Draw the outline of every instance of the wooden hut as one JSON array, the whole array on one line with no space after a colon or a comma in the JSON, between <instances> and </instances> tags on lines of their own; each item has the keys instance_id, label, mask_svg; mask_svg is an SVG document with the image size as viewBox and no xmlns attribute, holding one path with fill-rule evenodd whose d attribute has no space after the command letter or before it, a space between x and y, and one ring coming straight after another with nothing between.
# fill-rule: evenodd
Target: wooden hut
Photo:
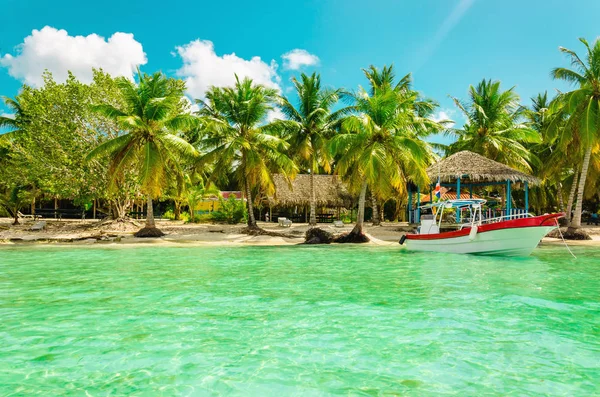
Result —
<instances>
[{"instance_id":1,"label":"wooden hut","mask_svg":"<svg viewBox=\"0 0 600 397\"><path fill-rule=\"evenodd\" d=\"M310 209L311 187L311 176L307 174L299 174L292 181L280 174L275 174L273 178L275 189L275 194L267 199L272 219L274 222L273 213L275 218L279 215L288 217L296 221L307 222ZM318 222L331 222L337 215L339 219L340 208L351 208L354 201L346 186L336 175L315 175L315 191Z\"/></svg>"},{"instance_id":2,"label":"wooden hut","mask_svg":"<svg viewBox=\"0 0 600 397\"><path fill-rule=\"evenodd\" d=\"M525 213L529 211L528 190L529 184L536 185L540 183L539 179L503 164L469 151L461 151L439 161L428 168L427 173L432 183L430 192L439 178L441 186L454 188L455 196L463 198L463 192L468 189L471 198L473 187L504 185L506 189L506 207L503 215L511 215ZM511 188L514 183L522 183L525 191L525 204L523 209L512 208L511 198ZM409 201L409 221L419 222L420 214L418 207L420 206L420 194L417 194L417 208L412 212L412 203Z\"/></svg>"}]
</instances>

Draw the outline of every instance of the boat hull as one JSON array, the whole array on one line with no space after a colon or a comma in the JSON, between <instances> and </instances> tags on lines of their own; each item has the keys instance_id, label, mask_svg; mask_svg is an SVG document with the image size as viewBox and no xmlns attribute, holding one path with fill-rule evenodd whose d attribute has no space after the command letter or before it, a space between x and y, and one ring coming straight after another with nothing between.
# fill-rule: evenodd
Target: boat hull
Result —
<instances>
[{"instance_id":1,"label":"boat hull","mask_svg":"<svg viewBox=\"0 0 600 397\"><path fill-rule=\"evenodd\" d=\"M515 256L528 256L537 246L543 237L557 227L557 219L564 214L549 214L535 217L515 219L481 225L473 230L469 227L450 232L431 234L422 234L406 235L405 243L409 250L486 255Z\"/></svg>"},{"instance_id":2,"label":"boat hull","mask_svg":"<svg viewBox=\"0 0 600 397\"><path fill-rule=\"evenodd\" d=\"M529 256L537 246L543 237L557 227L555 226L539 226L537 227L502 229L479 233L471 240L469 235L445 239L425 240L406 240L407 249L415 251L427 251L451 253L466 254L488 255L511 256Z\"/></svg>"}]
</instances>

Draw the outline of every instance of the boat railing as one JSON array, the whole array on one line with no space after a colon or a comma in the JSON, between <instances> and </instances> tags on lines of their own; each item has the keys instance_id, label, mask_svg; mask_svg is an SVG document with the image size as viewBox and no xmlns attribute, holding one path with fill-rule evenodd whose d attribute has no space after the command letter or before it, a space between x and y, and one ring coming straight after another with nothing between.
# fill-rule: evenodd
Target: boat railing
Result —
<instances>
[{"instance_id":1,"label":"boat railing","mask_svg":"<svg viewBox=\"0 0 600 397\"><path fill-rule=\"evenodd\" d=\"M532 217L535 215L525 212L524 210L514 209L513 212L508 215L504 215L490 218L485 218L478 222L474 222L478 225L496 223L509 220L527 218ZM466 227L471 227L472 223L471 219L467 218L462 220L468 221L460 226L460 230Z\"/></svg>"},{"instance_id":2,"label":"boat railing","mask_svg":"<svg viewBox=\"0 0 600 397\"><path fill-rule=\"evenodd\" d=\"M525 210L519 210L519 212L517 212L506 215L490 218L485 218L482 220L482 224L496 223L498 222L515 219L519 219L533 217L533 215L524 211Z\"/></svg>"}]
</instances>

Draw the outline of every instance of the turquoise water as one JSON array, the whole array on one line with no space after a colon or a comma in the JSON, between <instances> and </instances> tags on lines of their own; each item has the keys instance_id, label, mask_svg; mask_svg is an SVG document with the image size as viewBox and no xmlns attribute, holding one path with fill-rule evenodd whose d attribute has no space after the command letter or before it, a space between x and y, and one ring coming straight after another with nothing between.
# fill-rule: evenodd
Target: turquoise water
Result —
<instances>
[{"instance_id":1,"label":"turquoise water","mask_svg":"<svg viewBox=\"0 0 600 397\"><path fill-rule=\"evenodd\" d=\"M318 396L341 395L388 396L585 396L600 395L600 250L574 249L580 259L572 260L562 248L542 248L529 258L511 259L400 252L397 248L370 247L252 247L224 248L178 247L93 248L39 246L33 247L0 248L0 395L85 396L210 396L214 395L273 396Z\"/></svg>"}]
</instances>

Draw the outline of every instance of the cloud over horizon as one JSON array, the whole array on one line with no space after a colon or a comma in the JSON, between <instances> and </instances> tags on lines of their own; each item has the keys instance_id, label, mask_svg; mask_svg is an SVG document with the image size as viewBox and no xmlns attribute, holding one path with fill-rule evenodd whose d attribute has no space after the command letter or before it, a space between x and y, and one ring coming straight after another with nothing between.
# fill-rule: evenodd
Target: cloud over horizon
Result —
<instances>
[{"instance_id":1,"label":"cloud over horizon","mask_svg":"<svg viewBox=\"0 0 600 397\"><path fill-rule=\"evenodd\" d=\"M137 66L147 64L147 58L141 43L135 40L133 34L129 33L116 32L107 40L103 37L93 33L87 36L70 36L66 30L60 30L50 26L46 26L40 30L33 30L16 49L16 55L6 54L0 57L0 66L8 69L8 73L13 77L35 87L40 87L43 83L42 74L46 69L52 73L56 81L65 81L70 70L81 82L88 83L92 81L92 68L101 68L106 72L114 76L124 76L132 79Z\"/></svg>"}]
</instances>

